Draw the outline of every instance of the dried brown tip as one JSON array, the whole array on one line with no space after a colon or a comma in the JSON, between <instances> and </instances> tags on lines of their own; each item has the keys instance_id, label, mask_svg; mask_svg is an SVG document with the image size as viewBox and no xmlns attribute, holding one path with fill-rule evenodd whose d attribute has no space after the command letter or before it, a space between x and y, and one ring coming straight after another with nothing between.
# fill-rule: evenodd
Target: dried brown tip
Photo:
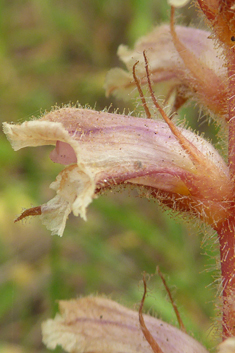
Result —
<instances>
[{"instance_id":1,"label":"dried brown tip","mask_svg":"<svg viewBox=\"0 0 235 353\"><path fill-rule=\"evenodd\" d=\"M163 275L160 270L158 266L157 269L158 275L159 275L166 290L169 297L170 301L172 305L177 318L178 323L181 330L182 331L186 333L186 330L177 307L174 301L170 290Z\"/></svg>"},{"instance_id":2,"label":"dried brown tip","mask_svg":"<svg viewBox=\"0 0 235 353\"><path fill-rule=\"evenodd\" d=\"M29 216L34 216L41 215L42 211L41 213L41 206L37 206L37 207L30 208L21 213L21 215L14 220L14 224L15 223Z\"/></svg>"},{"instance_id":3,"label":"dried brown tip","mask_svg":"<svg viewBox=\"0 0 235 353\"><path fill-rule=\"evenodd\" d=\"M139 320L141 329L143 334L144 334L145 338L151 347L154 353L163 353L162 349L159 346L157 342L156 342L146 326L144 320L142 313L142 311L146 295L147 291L146 279L145 278L145 272L143 275L144 293L140 304L139 311Z\"/></svg>"},{"instance_id":4,"label":"dried brown tip","mask_svg":"<svg viewBox=\"0 0 235 353\"><path fill-rule=\"evenodd\" d=\"M189 155L192 161L198 164L202 163L201 162L201 154L182 134L176 126L167 115L163 109L158 102L154 94L150 78L149 66L147 57L145 51L143 51L143 54L145 62L145 67L148 84L149 89L152 101L154 105L158 110L162 117L169 127L171 131L177 139L183 148Z\"/></svg>"},{"instance_id":5,"label":"dried brown tip","mask_svg":"<svg viewBox=\"0 0 235 353\"><path fill-rule=\"evenodd\" d=\"M142 105L145 111L147 118L151 118L151 114L148 108L145 97L144 96L143 91L141 87L140 82L136 75L136 67L139 62L138 60L133 66L133 77L139 93L142 103Z\"/></svg>"}]
</instances>

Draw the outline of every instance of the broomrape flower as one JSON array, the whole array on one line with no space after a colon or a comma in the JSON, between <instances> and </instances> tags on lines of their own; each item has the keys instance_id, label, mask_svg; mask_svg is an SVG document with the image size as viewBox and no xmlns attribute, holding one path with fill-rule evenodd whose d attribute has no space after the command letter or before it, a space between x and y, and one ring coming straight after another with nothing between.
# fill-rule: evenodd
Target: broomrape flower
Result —
<instances>
[{"instance_id":1,"label":"broomrape flower","mask_svg":"<svg viewBox=\"0 0 235 353\"><path fill-rule=\"evenodd\" d=\"M121 45L118 54L127 67L127 71L117 68L110 71L106 81L106 94L113 93L120 97L125 97L137 87L147 118L114 114L104 111L99 112L79 107L68 107L56 109L36 120L28 121L18 125L4 123L4 130L15 151L28 146L54 145L55 149L49 154L52 161L66 166L50 187L56 192L56 196L45 204L24 211L17 220L32 215L38 215L53 234L63 234L69 212L86 219L86 207L104 190L119 186L137 187L147 197L153 197L174 210L185 212L200 219L217 231L220 243L222 287L222 338L226 340L218 347L221 353L234 352L235 318L235 276L235 214L234 210L235 140L235 77L234 73L235 63L235 7L232 0L198 0L197 4L204 14L212 32L174 25L174 7L183 6L187 1L172 0L170 26L162 25L145 37L139 40L133 50ZM109 300L98 298L86 298L73 302L61 303L62 314L44 324L43 329L44 342L53 349L58 343L70 352L111 351L127 352L146 351L151 347L154 352L206 352L206 350L184 333L147 316L138 315ZM186 129L176 126L177 117L170 119L156 99L153 91L166 94L166 102L170 103L172 112L176 112L187 100L192 98L224 126L228 147L228 161L224 160L212 145L202 137ZM148 87L155 111L149 109L142 88L146 82Z\"/></svg>"},{"instance_id":2,"label":"broomrape flower","mask_svg":"<svg viewBox=\"0 0 235 353\"><path fill-rule=\"evenodd\" d=\"M128 309L109 299L97 297L89 297L80 299L68 301L59 301L60 313L52 320L47 320L43 325L43 341L48 344L48 348L53 349L59 344L64 349L69 352L129 352L152 353L153 346L151 346L143 334L138 319L138 313ZM202 353L209 353L205 348L190 336L178 329L162 321L144 314L143 318L145 323L152 335L153 340L158 343L160 349L153 352Z\"/></svg>"},{"instance_id":3,"label":"broomrape flower","mask_svg":"<svg viewBox=\"0 0 235 353\"><path fill-rule=\"evenodd\" d=\"M26 122L20 125L4 124L4 130L15 150L28 146L56 145L50 156L52 161L63 164L68 165L57 177L50 187L58 193L53 199L38 208L25 211L23 216L27 216L35 212L40 213L43 223L55 234L62 235L69 212L86 219L86 208L100 191L119 185L134 185L144 187L149 195L157 196L173 207L183 211L190 211L209 223L220 222L222 212L226 218L228 211L226 206L231 195L231 185L228 168L223 160L212 146L202 138L191 132L183 129L176 129L180 137L179 141L166 123L156 120L144 119L127 116L76 108L64 108L50 112L40 119Z\"/></svg>"}]
</instances>

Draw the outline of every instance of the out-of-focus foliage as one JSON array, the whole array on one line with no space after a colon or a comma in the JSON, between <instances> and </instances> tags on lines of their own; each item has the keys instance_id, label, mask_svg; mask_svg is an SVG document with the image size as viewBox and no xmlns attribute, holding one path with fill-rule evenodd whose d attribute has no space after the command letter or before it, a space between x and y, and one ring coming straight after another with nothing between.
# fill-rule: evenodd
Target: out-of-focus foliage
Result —
<instances>
[{"instance_id":1,"label":"out-of-focus foliage","mask_svg":"<svg viewBox=\"0 0 235 353\"><path fill-rule=\"evenodd\" d=\"M210 301L216 291L204 288L212 282L211 274L203 270L216 260L201 255L202 251L211 254L210 245L200 250L201 235L182 227L161 211L156 203L136 197L135 193L127 191L103 196L93 202L88 211L88 223L71 216L63 238L52 237L36 218L24 223L14 224L13 220L21 211L23 207L31 207L47 201L53 194L48 187L61 167L52 163L49 158L49 148L27 149L14 153L5 137L1 132L0 145L0 158L1 166L0 187L0 353L47 352L41 341L40 324L46 318L53 316L56 311L56 299L68 299L91 293L104 293L119 301L132 307L140 301L142 293L141 272L154 273L157 265L169 276L169 283L178 304L186 327L204 342L209 341L210 321L213 306ZM102 109L112 103L122 111L127 104L104 98L103 85L106 73L111 67L119 65L116 53L118 45L122 43L132 45L139 36L147 33L156 24L168 19L168 9L165 0L89 0L85 1L65 0L0 1L1 20L0 25L0 87L1 121L18 122L40 115L40 111L49 110L52 105L78 101ZM146 310L172 323L176 323L172 308L167 299L159 278L155 275L149 283L150 294L146 302Z\"/></svg>"}]
</instances>

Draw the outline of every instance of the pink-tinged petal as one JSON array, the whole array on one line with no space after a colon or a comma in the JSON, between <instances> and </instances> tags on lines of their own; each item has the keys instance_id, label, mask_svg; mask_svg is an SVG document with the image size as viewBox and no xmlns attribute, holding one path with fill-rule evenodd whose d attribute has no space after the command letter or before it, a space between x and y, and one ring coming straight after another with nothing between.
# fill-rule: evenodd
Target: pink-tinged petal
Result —
<instances>
[{"instance_id":1,"label":"pink-tinged petal","mask_svg":"<svg viewBox=\"0 0 235 353\"><path fill-rule=\"evenodd\" d=\"M127 46L121 45L118 50L118 55L127 67L128 71L117 68L112 69L107 75L105 87L107 95L113 93L120 98L127 99L132 94L135 87L135 83L132 77L132 69L134 64L139 61L136 69L142 84L146 84L145 64L142 51L146 51L147 56L151 73L151 78L156 95L166 96L168 101L172 94L175 100L178 96L183 98L183 103L187 98L192 97L208 108L213 112L218 113L218 109L223 110L222 114L226 114L224 104L227 98L226 93L227 84L226 77L226 68L224 64L222 49L215 46L215 42L211 38L211 34L207 31L179 26L175 27L178 38L183 45L198 61L204 73L204 77L196 77L195 72L199 71L189 61L188 65L177 50L170 32L170 25L163 25L156 28L149 34L137 41L133 50L130 50ZM208 86L211 82L210 89L208 92ZM222 101L218 98L223 96Z\"/></svg>"},{"instance_id":2,"label":"pink-tinged petal","mask_svg":"<svg viewBox=\"0 0 235 353\"><path fill-rule=\"evenodd\" d=\"M218 221L228 211L224 205L231 197L231 188L227 166L213 147L201 137L187 130L180 129L183 136L190 141L190 145L194 152L194 160L185 150L169 128L167 124L161 121L153 120L76 108L63 108L52 112L37 120L25 122L19 125L4 124L4 130L15 150L28 146L56 145L55 150L51 152L51 159L55 162L65 164L72 163L60 173L50 187L56 191L57 195L49 202L41 206L41 217L44 224L53 232L62 236L68 215L72 212L86 219L86 209L96 195L104 189L109 189L117 185L130 185L141 186L149 195L160 199L171 207L195 213L200 217L204 217L206 222ZM34 214L34 209L25 211L19 219ZM39 215L39 209L35 208L35 214Z\"/></svg>"},{"instance_id":3,"label":"pink-tinged petal","mask_svg":"<svg viewBox=\"0 0 235 353\"><path fill-rule=\"evenodd\" d=\"M50 153L50 157L53 162L58 163L65 165L68 165L73 163L77 163L77 157L74 150L73 149L68 143L60 141L58 141L57 140L55 149Z\"/></svg>"},{"instance_id":4,"label":"pink-tinged petal","mask_svg":"<svg viewBox=\"0 0 235 353\"><path fill-rule=\"evenodd\" d=\"M88 297L77 300L65 301L59 301L60 313L52 320L48 320L42 324L43 341L49 349L53 349L59 344L65 351L76 353L96 352L111 353L152 353L152 349L144 337L139 324L138 313L128 309L111 300L99 297ZM162 321L144 314L144 320L147 327L163 352L170 353L208 353L206 349L198 342L188 335L176 328Z\"/></svg>"},{"instance_id":5,"label":"pink-tinged petal","mask_svg":"<svg viewBox=\"0 0 235 353\"><path fill-rule=\"evenodd\" d=\"M219 344L218 349L218 353L234 353L235 351L235 337L231 337L225 340L221 343Z\"/></svg>"},{"instance_id":6,"label":"pink-tinged petal","mask_svg":"<svg viewBox=\"0 0 235 353\"><path fill-rule=\"evenodd\" d=\"M127 46L120 45L118 51L118 55L125 64L130 72L136 61L140 61L142 64L140 69L139 67L139 73L145 73L144 65L145 65L142 53L145 49L153 74L157 70L161 71L169 69L174 75L174 67L183 67L183 63L180 59L172 40L169 25L164 25L157 27L149 34L139 39L135 45L134 50L130 50ZM219 53L222 54L222 49L218 52L214 47L214 43L210 36L211 36L210 32L190 27L176 26L174 27L182 43L193 53L207 63L207 66L218 70L218 75L223 75L226 71L221 65L223 62L220 57L215 56Z\"/></svg>"}]
</instances>

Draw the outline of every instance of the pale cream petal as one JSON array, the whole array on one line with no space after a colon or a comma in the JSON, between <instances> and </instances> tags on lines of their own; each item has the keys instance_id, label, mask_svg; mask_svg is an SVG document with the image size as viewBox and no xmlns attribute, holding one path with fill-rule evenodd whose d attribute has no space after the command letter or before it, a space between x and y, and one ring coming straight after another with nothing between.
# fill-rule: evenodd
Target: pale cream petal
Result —
<instances>
[{"instance_id":1,"label":"pale cream petal","mask_svg":"<svg viewBox=\"0 0 235 353\"><path fill-rule=\"evenodd\" d=\"M42 213L40 216L44 225L54 233L62 237L68 216L72 211L76 217L79 215L86 221L86 208L93 201L95 190L94 178L91 177L89 171L85 173L76 165L71 165L57 175L56 181L49 186L58 193L52 200L41 206Z\"/></svg>"},{"instance_id":2,"label":"pale cream petal","mask_svg":"<svg viewBox=\"0 0 235 353\"><path fill-rule=\"evenodd\" d=\"M173 6L177 8L180 8L184 6L190 2L190 0L168 0L168 4L171 6Z\"/></svg>"},{"instance_id":3,"label":"pale cream petal","mask_svg":"<svg viewBox=\"0 0 235 353\"><path fill-rule=\"evenodd\" d=\"M146 341L140 328L137 312L130 310L111 300L99 297L88 297L80 299L68 301L60 301L59 304L61 314L57 315L54 320L48 320L42 324L42 329L43 341L49 349L54 349L59 344L65 351L76 353L138 353L152 353L152 349ZM206 349L199 343L189 336L178 329L162 321L146 315L144 315L145 324L163 351L163 352L180 353L208 353Z\"/></svg>"},{"instance_id":4,"label":"pale cream petal","mask_svg":"<svg viewBox=\"0 0 235 353\"><path fill-rule=\"evenodd\" d=\"M55 144L57 140L65 141L70 140L68 131L64 130L60 122L48 123L47 121L39 122L39 120L34 120L32 121L27 121L20 124L13 124L3 123L3 130L11 144L14 150L16 151L22 148L30 146L33 147L45 145L51 145Z\"/></svg>"},{"instance_id":5,"label":"pale cream petal","mask_svg":"<svg viewBox=\"0 0 235 353\"><path fill-rule=\"evenodd\" d=\"M123 90L118 89L115 94L118 99L126 99L126 96L132 92L134 88L133 87L133 78L132 74L122 69L118 68L114 68L109 71L106 76L104 88L106 92L106 96L108 96L113 93L114 93L117 87L125 87L125 89Z\"/></svg>"},{"instance_id":6,"label":"pale cream petal","mask_svg":"<svg viewBox=\"0 0 235 353\"><path fill-rule=\"evenodd\" d=\"M218 353L235 353L235 337L231 337L227 339L226 340L219 344L218 349Z\"/></svg>"}]
</instances>

